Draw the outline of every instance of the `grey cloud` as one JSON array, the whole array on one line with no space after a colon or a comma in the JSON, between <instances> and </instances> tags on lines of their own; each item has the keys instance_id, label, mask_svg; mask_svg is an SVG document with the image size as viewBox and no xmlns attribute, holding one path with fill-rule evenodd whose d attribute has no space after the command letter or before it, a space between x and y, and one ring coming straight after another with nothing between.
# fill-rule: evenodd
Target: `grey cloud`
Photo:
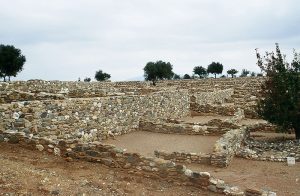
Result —
<instances>
[{"instance_id":1,"label":"grey cloud","mask_svg":"<svg viewBox=\"0 0 300 196\"><path fill-rule=\"evenodd\" d=\"M0 0L1 4L0 21L0 32L1 42L5 44L13 44L22 49L28 60L23 71L17 79L41 78L48 79L75 80L79 77L92 76L97 69L102 69L112 74L112 80L121 80L143 76L142 68L149 61L161 60L170 61L174 66L174 71L182 74L191 72L193 67L197 65L205 66L212 61L221 61L226 68L236 67L240 69L245 68L255 71L259 71L256 65L254 48L259 48L263 51L273 49L275 42L279 42L284 50L290 52L292 48L299 48L300 16L300 3L295 0L261 0L246 1L234 0L221 1L217 0L166 0L162 1L156 0L76 0L72 1L64 0L54 0L50 1L42 0L14 0L8 1Z\"/></svg>"}]
</instances>

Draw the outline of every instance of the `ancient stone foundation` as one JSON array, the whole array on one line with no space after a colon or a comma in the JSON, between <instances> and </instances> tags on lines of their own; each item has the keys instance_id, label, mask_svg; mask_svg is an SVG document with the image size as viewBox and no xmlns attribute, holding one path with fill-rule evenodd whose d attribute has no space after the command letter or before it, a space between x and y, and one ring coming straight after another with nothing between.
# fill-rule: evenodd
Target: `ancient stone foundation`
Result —
<instances>
[{"instance_id":1,"label":"ancient stone foundation","mask_svg":"<svg viewBox=\"0 0 300 196\"><path fill-rule=\"evenodd\" d=\"M193 186L228 195L268 195L268 192L253 189L241 190L237 187L227 184L220 179L216 179L206 172L193 172L180 163L211 164L218 167L227 167L235 155L242 155L241 147L247 143L250 131L258 130L263 127L267 129L266 125L248 128L239 124L243 118L258 118L254 110L259 94L259 87L265 78L249 78L238 78L165 81L159 81L156 86L152 86L150 82L68 82L35 80L23 82L0 83L0 142L17 143L27 148L45 151L63 157L67 160L80 159L99 163L112 167L127 169L129 173L138 173L147 177L151 176L157 178L177 182L182 185ZM157 132L168 134L211 135L221 136L215 145L213 153L189 152L165 152L158 149L155 153L155 157L145 157L137 153L128 153L124 150L111 145L102 144L102 141L108 138L138 130ZM229 116L226 120L213 119L205 123L188 123L179 119L192 115L222 115Z\"/></svg>"}]
</instances>

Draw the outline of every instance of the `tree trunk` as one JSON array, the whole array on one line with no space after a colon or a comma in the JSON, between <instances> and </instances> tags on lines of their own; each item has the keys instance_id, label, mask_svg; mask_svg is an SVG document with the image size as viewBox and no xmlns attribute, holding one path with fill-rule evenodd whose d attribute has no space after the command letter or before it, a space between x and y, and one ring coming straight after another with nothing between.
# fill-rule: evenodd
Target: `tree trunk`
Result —
<instances>
[{"instance_id":1,"label":"tree trunk","mask_svg":"<svg viewBox=\"0 0 300 196\"><path fill-rule=\"evenodd\" d=\"M234 75L232 73L231 77L232 75L232 79Z\"/></svg>"},{"instance_id":2,"label":"tree trunk","mask_svg":"<svg viewBox=\"0 0 300 196\"><path fill-rule=\"evenodd\" d=\"M216 79L216 74L214 74L215 76Z\"/></svg>"},{"instance_id":3,"label":"tree trunk","mask_svg":"<svg viewBox=\"0 0 300 196\"><path fill-rule=\"evenodd\" d=\"M295 132L296 140L299 140L300 142L300 129L298 126L296 129L295 127Z\"/></svg>"},{"instance_id":4,"label":"tree trunk","mask_svg":"<svg viewBox=\"0 0 300 196\"><path fill-rule=\"evenodd\" d=\"M3 77L4 80L2 81L6 82L6 76L3 76Z\"/></svg>"},{"instance_id":5,"label":"tree trunk","mask_svg":"<svg viewBox=\"0 0 300 196\"><path fill-rule=\"evenodd\" d=\"M8 76L8 81L10 81L10 76Z\"/></svg>"},{"instance_id":6,"label":"tree trunk","mask_svg":"<svg viewBox=\"0 0 300 196\"><path fill-rule=\"evenodd\" d=\"M152 80L153 87L154 86L156 86L155 80Z\"/></svg>"}]
</instances>

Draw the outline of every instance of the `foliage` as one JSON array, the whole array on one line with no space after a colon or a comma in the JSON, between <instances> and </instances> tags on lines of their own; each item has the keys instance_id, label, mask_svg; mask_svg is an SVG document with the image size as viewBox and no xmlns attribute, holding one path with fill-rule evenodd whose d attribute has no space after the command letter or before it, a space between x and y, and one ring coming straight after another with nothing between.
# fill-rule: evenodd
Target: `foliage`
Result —
<instances>
[{"instance_id":1,"label":"foliage","mask_svg":"<svg viewBox=\"0 0 300 196\"><path fill-rule=\"evenodd\" d=\"M278 44L276 44L276 52L266 53L266 56L263 57L256 51L258 62L258 66L267 74L266 81L262 85L262 92L261 90L262 98L258 102L257 113L262 117L270 122L275 124L282 128L282 130L288 132L293 129L296 135L296 139L300 139L300 55L294 51L294 57L291 63L289 63L285 60L285 56L282 55Z\"/></svg>"},{"instance_id":2,"label":"foliage","mask_svg":"<svg viewBox=\"0 0 300 196\"><path fill-rule=\"evenodd\" d=\"M172 78L174 74L172 70L173 68L173 67L168 61L167 63L160 60L161 61L152 62L148 62L144 68L144 74L145 80L149 81L153 81L152 82L154 86L157 80L170 79Z\"/></svg>"},{"instance_id":3,"label":"foliage","mask_svg":"<svg viewBox=\"0 0 300 196\"><path fill-rule=\"evenodd\" d=\"M189 74L185 74L183 77L183 79L191 79L191 76Z\"/></svg>"},{"instance_id":4,"label":"foliage","mask_svg":"<svg viewBox=\"0 0 300 196\"><path fill-rule=\"evenodd\" d=\"M91 78L87 77L84 79L84 82L90 82L91 80Z\"/></svg>"},{"instance_id":5,"label":"foliage","mask_svg":"<svg viewBox=\"0 0 300 196\"><path fill-rule=\"evenodd\" d=\"M242 69L242 73L241 73L240 77L247 77L247 75L251 72L245 69Z\"/></svg>"},{"instance_id":6,"label":"foliage","mask_svg":"<svg viewBox=\"0 0 300 196\"><path fill-rule=\"evenodd\" d=\"M254 72L252 72L250 73L251 77L255 77L256 75L256 73Z\"/></svg>"},{"instance_id":7,"label":"foliage","mask_svg":"<svg viewBox=\"0 0 300 196\"><path fill-rule=\"evenodd\" d=\"M95 79L98 81L103 81L107 80L112 76L110 74L106 73L101 70L97 71L96 71L95 75Z\"/></svg>"},{"instance_id":8,"label":"foliage","mask_svg":"<svg viewBox=\"0 0 300 196\"><path fill-rule=\"evenodd\" d=\"M193 70L194 74L200 75L198 76L201 78L203 78L207 76L207 71L204 67L200 66L196 66L196 68L195 66Z\"/></svg>"},{"instance_id":9,"label":"foliage","mask_svg":"<svg viewBox=\"0 0 300 196\"><path fill-rule=\"evenodd\" d=\"M180 80L181 79L180 75L176 74L174 74L173 79L174 80Z\"/></svg>"},{"instance_id":10,"label":"foliage","mask_svg":"<svg viewBox=\"0 0 300 196\"><path fill-rule=\"evenodd\" d=\"M0 77L3 77L5 82L7 76L10 81L10 77L13 76L15 77L16 76L18 72L22 71L24 63L26 62L26 60L25 56L22 55L21 50L11 45L2 45L1 43L0 48Z\"/></svg>"},{"instance_id":11,"label":"foliage","mask_svg":"<svg viewBox=\"0 0 300 196\"><path fill-rule=\"evenodd\" d=\"M231 69L227 71L227 74L230 74L232 78L236 75L234 74L237 74L239 72L235 69Z\"/></svg>"},{"instance_id":12,"label":"foliage","mask_svg":"<svg viewBox=\"0 0 300 196\"><path fill-rule=\"evenodd\" d=\"M208 64L207 73L210 73L215 75L215 79L216 78L216 74L221 74L223 71L223 65L221 63L217 62L212 62L209 66Z\"/></svg>"},{"instance_id":13,"label":"foliage","mask_svg":"<svg viewBox=\"0 0 300 196\"><path fill-rule=\"evenodd\" d=\"M264 75L261 73L257 73L257 77L262 77Z\"/></svg>"}]
</instances>

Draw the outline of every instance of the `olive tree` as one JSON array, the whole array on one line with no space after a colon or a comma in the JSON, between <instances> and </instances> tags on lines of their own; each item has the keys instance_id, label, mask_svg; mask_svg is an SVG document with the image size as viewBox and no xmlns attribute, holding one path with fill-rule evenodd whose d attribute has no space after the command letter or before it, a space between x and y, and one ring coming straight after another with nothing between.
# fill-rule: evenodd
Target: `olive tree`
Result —
<instances>
[{"instance_id":1,"label":"olive tree","mask_svg":"<svg viewBox=\"0 0 300 196\"><path fill-rule=\"evenodd\" d=\"M282 55L278 44L276 44L276 52L267 52L263 58L256 49L256 53L258 61L257 63L261 70L266 73L266 81L262 84L261 97L258 101L257 111L260 116L270 122L275 124L279 126L283 132L289 132L293 129L295 133L296 139L300 140L300 58L299 54L294 51L294 57L291 63L289 63L285 60L285 56Z\"/></svg>"},{"instance_id":2,"label":"olive tree","mask_svg":"<svg viewBox=\"0 0 300 196\"><path fill-rule=\"evenodd\" d=\"M107 80L112 76L110 74L106 73L101 70L97 71L96 71L95 75L95 79L98 81L103 81Z\"/></svg>"},{"instance_id":3,"label":"olive tree","mask_svg":"<svg viewBox=\"0 0 300 196\"><path fill-rule=\"evenodd\" d=\"M215 75L215 79L216 78L216 74L221 74L223 71L223 65L221 63L217 62L212 62L209 66L208 64L207 73L210 73Z\"/></svg>"},{"instance_id":4,"label":"olive tree","mask_svg":"<svg viewBox=\"0 0 300 196\"><path fill-rule=\"evenodd\" d=\"M239 72L235 69L231 69L227 71L227 74L231 75L232 79L235 75L236 74Z\"/></svg>"},{"instance_id":5,"label":"olive tree","mask_svg":"<svg viewBox=\"0 0 300 196\"><path fill-rule=\"evenodd\" d=\"M26 62L26 59L24 55L22 55L21 50L11 45L2 45L1 43L0 48L0 77L2 77L6 82L6 77L8 77L9 82L10 80L11 75L12 76L16 77L17 73L18 73L21 71L22 71L24 63Z\"/></svg>"},{"instance_id":6,"label":"olive tree","mask_svg":"<svg viewBox=\"0 0 300 196\"><path fill-rule=\"evenodd\" d=\"M167 63L160 60L161 61L152 62L148 62L144 68L144 76L146 81L152 81L153 85L155 85L157 80L169 79L173 79L172 78L174 74L172 70L173 68L173 67L168 61Z\"/></svg>"}]
</instances>

